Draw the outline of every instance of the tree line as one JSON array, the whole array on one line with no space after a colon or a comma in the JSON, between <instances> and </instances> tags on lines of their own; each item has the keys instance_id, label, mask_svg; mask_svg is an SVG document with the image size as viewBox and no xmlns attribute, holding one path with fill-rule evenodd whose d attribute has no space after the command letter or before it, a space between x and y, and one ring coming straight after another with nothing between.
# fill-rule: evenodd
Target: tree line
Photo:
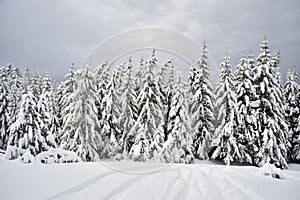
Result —
<instances>
[{"instance_id":1,"label":"tree line","mask_svg":"<svg viewBox=\"0 0 300 200\"><path fill-rule=\"evenodd\" d=\"M300 128L300 94L297 71L287 72L287 82L283 84L279 69L280 61L280 54L271 55L269 43L265 38L261 43L259 56L255 59L251 52L247 55L242 54L239 63L233 73L230 57L227 53L222 63L219 81L215 91L211 83L207 47L204 43L200 59L191 66L187 81L183 80L180 70L176 69L171 59L159 66L154 49L148 60L141 59L138 66L134 66L132 59L115 67L105 63L94 68L88 64L82 69L77 69L72 65L64 81L54 85L48 73L32 76L27 68L24 74L16 67L10 65L0 68L0 148L6 152L6 159L21 159L24 163L32 162L37 158L44 163L60 162L93 161L105 158L124 159L131 159L135 161L152 161L182 163L191 163L194 158L203 159L221 159L228 165L232 162L246 163L261 166L268 162L282 168L287 168L287 163L300 160L299 136Z\"/></svg>"}]
</instances>

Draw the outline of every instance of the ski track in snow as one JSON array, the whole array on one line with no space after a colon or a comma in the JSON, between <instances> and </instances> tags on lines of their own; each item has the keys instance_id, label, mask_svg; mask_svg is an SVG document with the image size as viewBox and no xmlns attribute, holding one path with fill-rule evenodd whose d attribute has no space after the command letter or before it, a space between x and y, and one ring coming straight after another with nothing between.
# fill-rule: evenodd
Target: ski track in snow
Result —
<instances>
[{"instance_id":1,"label":"ski track in snow","mask_svg":"<svg viewBox=\"0 0 300 200\"><path fill-rule=\"evenodd\" d=\"M201 167L200 171L199 169L198 172L198 176L197 178L199 179L197 183L197 187L204 191L205 195L205 198L203 199L222 199L222 195L219 194L218 189L214 182L209 178L207 177L208 173L210 176L211 172L207 171L205 174L205 169Z\"/></svg>"},{"instance_id":2,"label":"ski track in snow","mask_svg":"<svg viewBox=\"0 0 300 200\"><path fill-rule=\"evenodd\" d=\"M142 184L146 186L145 192L153 189L153 183L147 178L159 175L163 173L166 177L165 181L158 182L159 186L162 190L159 198L164 200L173 199L246 199L264 199L246 185L241 183L232 177L229 177L227 171L221 168L208 169L200 166L191 166L177 165L168 170L163 169L163 170L157 173L137 174L129 174L128 179L109 191L102 199L106 200L111 199L124 199L128 188L135 186L141 182L150 182L147 184ZM110 172L103 173L55 195L49 198L49 200L58 199L67 199L76 197L76 194L84 190L89 189L89 187L106 177L123 172L115 171L108 171ZM176 171L175 178L166 178L171 176L171 172ZM147 196L145 196L146 200Z\"/></svg>"},{"instance_id":3,"label":"ski track in snow","mask_svg":"<svg viewBox=\"0 0 300 200\"><path fill-rule=\"evenodd\" d=\"M210 186L212 185L216 188L218 188L213 192L218 192L218 196L213 196L212 199L217 199L215 198L224 199L238 199L240 200L249 199L249 196L242 191L243 190L239 188L241 187L237 187L238 184L232 184L230 180L231 179L226 176L226 172L220 168L216 170L210 169L207 171L206 175L209 175L206 180L210 180L208 184L206 184ZM214 180L213 183L211 180Z\"/></svg>"},{"instance_id":4,"label":"ski track in snow","mask_svg":"<svg viewBox=\"0 0 300 200\"><path fill-rule=\"evenodd\" d=\"M54 196L47 198L47 200L62 199L63 199L67 198L71 196L75 193L79 192L92 185L96 183L100 180L112 174L117 173L114 171L109 171L111 172L103 173L101 174L81 183L77 185Z\"/></svg>"},{"instance_id":5,"label":"ski track in snow","mask_svg":"<svg viewBox=\"0 0 300 200\"><path fill-rule=\"evenodd\" d=\"M180 174L179 169L181 168L177 168L178 172L177 176L173 179L172 180L167 186L165 190L163 190L162 194L162 198L160 199L170 199L169 196L171 193L171 191L175 190L178 185L180 181Z\"/></svg>"},{"instance_id":6,"label":"ski track in snow","mask_svg":"<svg viewBox=\"0 0 300 200\"><path fill-rule=\"evenodd\" d=\"M136 176L124 182L119 186L110 192L101 199L106 200L112 199L115 196L119 194L127 188L131 186L137 182L141 179L143 175L134 175Z\"/></svg>"},{"instance_id":7,"label":"ski track in snow","mask_svg":"<svg viewBox=\"0 0 300 200\"><path fill-rule=\"evenodd\" d=\"M121 171L113 171L115 170L104 173L103 173L81 183L55 195L51 197L47 198L47 200L67 199L69 199L74 198L74 194L75 195L81 191L86 189L95 184L104 178L108 176L113 175L117 173L125 173ZM134 174L135 177L128 180L112 191L103 198L104 199L109 199L118 193L124 190L134 184L137 180L146 177L144 176L148 176L153 173L148 173L146 174L138 175ZM161 172L165 172L174 171L175 169L166 170L162 169L163 171ZM137 169L140 167L130 167L132 168L124 169L125 170L131 170L137 168Z\"/></svg>"},{"instance_id":8,"label":"ski track in snow","mask_svg":"<svg viewBox=\"0 0 300 200\"><path fill-rule=\"evenodd\" d=\"M229 176L225 171L224 173L226 178L229 183L237 188L241 191L245 191L242 193L247 194L246 197L247 195L249 200L250 199L263 200L264 198L259 195L246 185L238 181L233 177L231 176L230 178Z\"/></svg>"},{"instance_id":9,"label":"ski track in snow","mask_svg":"<svg viewBox=\"0 0 300 200\"><path fill-rule=\"evenodd\" d=\"M176 193L174 198L175 200L188 199L203 199L204 197L203 193L201 191L198 187L195 187L195 176L193 172L192 167L188 166L185 167L184 166L180 172L182 174L180 175L184 183L184 186L182 190Z\"/></svg>"},{"instance_id":10,"label":"ski track in snow","mask_svg":"<svg viewBox=\"0 0 300 200\"><path fill-rule=\"evenodd\" d=\"M102 179L108 176L112 175L116 173L122 173L122 171L117 171L114 170L98 175L72 187L51 197L47 198L47 200L62 199L70 198L71 197L75 194L95 184ZM132 168L124 169L125 170L131 170L137 168L137 169L140 167L130 167Z\"/></svg>"},{"instance_id":11,"label":"ski track in snow","mask_svg":"<svg viewBox=\"0 0 300 200\"><path fill-rule=\"evenodd\" d=\"M121 192L125 190L127 188L128 188L134 184L136 184L140 179L141 181L142 175L134 175L136 176L124 182L119 186L115 189L110 192L101 199L103 199L108 200L113 198L114 196L122 194Z\"/></svg>"},{"instance_id":12,"label":"ski track in snow","mask_svg":"<svg viewBox=\"0 0 300 200\"><path fill-rule=\"evenodd\" d=\"M111 199L116 196L118 195L122 196L122 192L125 192L125 188L126 189L133 186L142 181L143 181L151 175L152 176L155 174L149 173L148 174L136 175L132 178L124 182L119 186L110 192L101 199L106 200L107 200ZM175 171L177 169L171 169L169 170L165 170L161 171L155 175L167 172ZM148 190L152 189L151 188L151 186L146 189Z\"/></svg>"}]
</instances>

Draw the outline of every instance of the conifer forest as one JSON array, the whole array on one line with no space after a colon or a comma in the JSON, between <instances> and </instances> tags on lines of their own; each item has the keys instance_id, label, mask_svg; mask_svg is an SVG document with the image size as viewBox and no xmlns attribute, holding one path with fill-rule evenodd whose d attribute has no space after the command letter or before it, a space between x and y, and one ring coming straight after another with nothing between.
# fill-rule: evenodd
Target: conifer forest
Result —
<instances>
[{"instance_id":1,"label":"conifer forest","mask_svg":"<svg viewBox=\"0 0 300 200\"><path fill-rule=\"evenodd\" d=\"M208 61L209 49L204 42L200 57L190 68L188 77L183 77L181 72L171 59L162 61L163 65L158 64L156 51L149 52L148 58L141 59L136 66L130 56L126 62L114 67L106 62L98 66L87 65L82 69L71 64L63 82L57 84L51 80L50 74L46 73L32 75L29 69L21 71L19 67L8 65L0 68L0 147L8 160L18 159L25 163L39 162L44 163L60 163L86 161L98 161L102 159L127 160L142 162L182 163L191 164L196 159L206 160L210 159L221 160L227 165L234 163L242 163L260 166L269 163L286 170L289 162L300 162L300 90L297 71L292 69L285 75L280 74L280 52L271 52L269 42L265 39L259 44L260 54L242 53L238 66L232 66L229 53L225 54L224 60L220 64L221 69L216 87L213 87L210 77L211 67Z\"/></svg>"}]
</instances>

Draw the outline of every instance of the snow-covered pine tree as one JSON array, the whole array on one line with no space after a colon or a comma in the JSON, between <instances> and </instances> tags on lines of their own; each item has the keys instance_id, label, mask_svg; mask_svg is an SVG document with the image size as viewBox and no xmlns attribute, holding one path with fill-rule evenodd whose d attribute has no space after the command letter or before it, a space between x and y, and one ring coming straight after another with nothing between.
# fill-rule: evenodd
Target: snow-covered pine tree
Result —
<instances>
[{"instance_id":1,"label":"snow-covered pine tree","mask_svg":"<svg viewBox=\"0 0 300 200\"><path fill-rule=\"evenodd\" d=\"M95 68L94 77L94 78L98 100L96 103L96 105L98 112L98 119L101 120L102 116L102 109L101 107L103 99L107 92L107 88L110 81L110 74L109 76L110 66L106 63L108 62L104 62L104 63Z\"/></svg>"},{"instance_id":2,"label":"snow-covered pine tree","mask_svg":"<svg viewBox=\"0 0 300 200\"><path fill-rule=\"evenodd\" d=\"M84 161L91 161L99 159L100 149L103 145L99 132L99 126L97 109L95 103L98 97L94 88L95 85L93 77L94 77L89 64L83 69L76 70L76 76L77 86L74 92L72 102L67 106L72 107L75 109L70 109L71 115L69 118L70 122L73 122L73 127L75 131L73 136L71 140L72 142L69 150L76 152Z\"/></svg>"},{"instance_id":3,"label":"snow-covered pine tree","mask_svg":"<svg viewBox=\"0 0 300 200\"><path fill-rule=\"evenodd\" d=\"M238 108L237 127L236 133L237 135L238 145L242 159L238 161L242 162L253 163L253 159L254 151L258 149L257 144L255 144L255 140L258 136L258 133L256 129L256 114L255 110L257 109L256 104L255 88L253 84L253 74L254 62L252 53L250 52L247 59L243 52L239 63L236 68L235 75L235 80L237 99L237 110Z\"/></svg>"},{"instance_id":4,"label":"snow-covered pine tree","mask_svg":"<svg viewBox=\"0 0 300 200\"><path fill-rule=\"evenodd\" d=\"M78 83L76 79L75 70L75 65L74 67L73 63L69 69L69 73L65 75L66 80L60 84L61 91L62 95L59 103L61 108L61 127L62 133L61 138L57 139L59 140L59 145L66 150L75 151L78 149L78 145L81 143L77 143L77 138L74 138L75 134L75 127L74 114L75 90L77 89Z\"/></svg>"},{"instance_id":5,"label":"snow-covered pine tree","mask_svg":"<svg viewBox=\"0 0 300 200\"><path fill-rule=\"evenodd\" d=\"M218 122L213 141L212 142L212 146L214 146L212 157L214 159L218 158L223 160L226 165L230 165L230 162L234 161L238 161L242 159L239 148L236 131L237 123L236 125L237 113L237 105L236 94L231 66L231 61L228 52L221 64L222 68L220 76L220 81L217 87L216 92L216 99L217 119Z\"/></svg>"},{"instance_id":6,"label":"snow-covered pine tree","mask_svg":"<svg viewBox=\"0 0 300 200\"><path fill-rule=\"evenodd\" d=\"M107 86L106 90L106 94L102 100L101 105L102 116L99 122L101 131L101 135L104 145L101 151L101 158L111 158L120 152L119 140L121 136L120 125L118 119L120 115L119 98L120 95L117 86L117 70L113 70L113 75L110 81Z\"/></svg>"},{"instance_id":7,"label":"snow-covered pine tree","mask_svg":"<svg viewBox=\"0 0 300 200\"><path fill-rule=\"evenodd\" d=\"M194 153L195 157L202 159L209 159L209 154L211 141L214 129L213 122L214 118L213 111L213 102L214 100L213 91L210 80L210 73L209 68L207 47L204 41L201 57L197 62L191 69L189 81L190 81L191 90L192 92L189 104L189 114L191 118L193 142L194 149Z\"/></svg>"},{"instance_id":8,"label":"snow-covered pine tree","mask_svg":"<svg viewBox=\"0 0 300 200\"><path fill-rule=\"evenodd\" d=\"M298 126L296 132L299 135L295 135L293 142L294 146L292 150L292 157L294 161L299 162L300 162L300 115L298 118ZM300 105L300 89L297 95L298 105Z\"/></svg>"},{"instance_id":9,"label":"snow-covered pine tree","mask_svg":"<svg viewBox=\"0 0 300 200\"><path fill-rule=\"evenodd\" d=\"M293 161L300 161L300 141L299 137L300 133L299 123L300 117L300 102L299 98L300 96L299 91L298 76L296 70L292 71L289 70L287 73L287 80L285 84L284 90L285 102L285 116L287 120L289 128L289 139L291 143L292 147L292 153L291 157Z\"/></svg>"},{"instance_id":10,"label":"snow-covered pine tree","mask_svg":"<svg viewBox=\"0 0 300 200\"><path fill-rule=\"evenodd\" d=\"M285 113L284 106L285 104L284 89L281 72L280 71L280 65L281 59L280 54L280 50L272 57L271 61L271 65L274 69L276 77L276 81L274 81L274 82L278 89L278 102L280 110L278 111L278 115L280 115L280 119L285 119L279 123L281 130L284 130L285 134L286 132L285 139L285 144L287 148L288 152L287 153L287 160L288 162L291 158L291 144L289 140L288 129L288 123L285 117Z\"/></svg>"},{"instance_id":11,"label":"snow-covered pine tree","mask_svg":"<svg viewBox=\"0 0 300 200\"><path fill-rule=\"evenodd\" d=\"M272 62L269 46L269 42L265 38L260 45L261 52L257 59L257 65L254 70L254 83L256 87L256 94L259 101L258 116L257 125L258 123L259 140L256 142L259 143L259 148L255 156L255 165L262 166L266 163L272 163L281 168L287 168L287 157L288 151L287 128L284 116L282 97L282 91L278 82L277 63Z\"/></svg>"},{"instance_id":12,"label":"snow-covered pine tree","mask_svg":"<svg viewBox=\"0 0 300 200\"><path fill-rule=\"evenodd\" d=\"M122 134L122 136L119 141L121 146L122 150L123 157L127 157L128 154L134 141L133 135L129 135L131 129L134 125L137 118L136 94L135 89L135 84L134 82L132 68L133 68L132 64L132 60L130 57L127 63L125 75L124 79L124 83L121 89L123 91L121 95L120 104L121 111L119 119L119 123Z\"/></svg>"},{"instance_id":13,"label":"snow-covered pine tree","mask_svg":"<svg viewBox=\"0 0 300 200\"><path fill-rule=\"evenodd\" d=\"M6 156L7 159L15 159L21 156L23 162L27 163L33 161L33 157L39 153L48 149L49 147L45 139L41 133L40 123L41 121L40 116L37 110L37 99L33 93L33 88L31 79L28 69L26 72L24 79L23 91L22 95L21 100L18 106L16 120L10 127L11 136L9 140L9 145L7 149Z\"/></svg>"},{"instance_id":14,"label":"snow-covered pine tree","mask_svg":"<svg viewBox=\"0 0 300 200\"><path fill-rule=\"evenodd\" d=\"M163 162L180 163L190 163L193 159L192 148L192 144L193 140L191 134L190 136L191 130L188 114L187 104L185 96L185 85L182 80L180 72L179 71L175 84L174 93L172 97L171 102L170 112L168 118L168 131L169 133L167 141L164 144L161 154L161 159Z\"/></svg>"},{"instance_id":15,"label":"snow-covered pine tree","mask_svg":"<svg viewBox=\"0 0 300 200\"><path fill-rule=\"evenodd\" d=\"M0 150L6 150L8 140L9 136L10 116L9 97L10 90L9 86L9 82L8 80L9 78L5 68L1 66L0 71Z\"/></svg>"},{"instance_id":16,"label":"snow-covered pine tree","mask_svg":"<svg viewBox=\"0 0 300 200\"><path fill-rule=\"evenodd\" d=\"M9 129L10 125L14 122L16 118L17 106L20 100L21 94L22 83L21 82L22 76L20 72L18 67L14 67L10 64L8 65L0 68L0 91L1 89L0 98L0 145L2 150L6 150L8 140L10 136L10 132Z\"/></svg>"},{"instance_id":17,"label":"snow-covered pine tree","mask_svg":"<svg viewBox=\"0 0 300 200\"><path fill-rule=\"evenodd\" d=\"M169 117L171 106L171 102L175 89L174 91L175 79L175 73L174 66L171 59L164 64L167 69L168 67L169 74L168 72L168 77L166 77L167 83L165 91L165 102L164 121L165 119L164 126L164 141L166 141L168 139L169 131L168 132Z\"/></svg>"},{"instance_id":18,"label":"snow-covered pine tree","mask_svg":"<svg viewBox=\"0 0 300 200\"><path fill-rule=\"evenodd\" d=\"M135 138L135 141L130 151L129 155L133 160L138 161L148 161L152 159L159 160L159 153L161 150L164 140L163 126L164 122L164 118L162 109L163 105L160 98L161 96L158 84L156 81L154 69L157 68L157 60L155 56L155 51L154 49L151 56L145 63L145 72L141 84L142 84L140 92L138 94L137 101L138 111L139 115L135 124L130 134L133 134Z\"/></svg>"},{"instance_id":19,"label":"snow-covered pine tree","mask_svg":"<svg viewBox=\"0 0 300 200\"><path fill-rule=\"evenodd\" d=\"M63 88L63 82L59 82L61 83L54 83L53 91L53 95L54 107L57 121L58 125L57 134L55 138L57 144L59 147L61 143L62 133L62 111L63 107L62 106Z\"/></svg>"},{"instance_id":20,"label":"snow-covered pine tree","mask_svg":"<svg viewBox=\"0 0 300 200\"><path fill-rule=\"evenodd\" d=\"M17 114L17 108L19 103L21 99L23 84L22 82L23 78L19 68L17 67L15 67L12 71L11 77L9 83L10 90L9 97L10 116L9 118L10 122L9 121L9 126L13 123L15 122Z\"/></svg>"},{"instance_id":21,"label":"snow-covered pine tree","mask_svg":"<svg viewBox=\"0 0 300 200\"><path fill-rule=\"evenodd\" d=\"M41 135L45 138L47 143L49 147L57 147L56 141L55 139L57 135L59 127L59 125L55 110L53 94L52 82L50 78L48 73L45 73L45 74L40 77L42 77L41 94L38 99L37 106L37 110L40 116L40 122Z\"/></svg>"}]
</instances>

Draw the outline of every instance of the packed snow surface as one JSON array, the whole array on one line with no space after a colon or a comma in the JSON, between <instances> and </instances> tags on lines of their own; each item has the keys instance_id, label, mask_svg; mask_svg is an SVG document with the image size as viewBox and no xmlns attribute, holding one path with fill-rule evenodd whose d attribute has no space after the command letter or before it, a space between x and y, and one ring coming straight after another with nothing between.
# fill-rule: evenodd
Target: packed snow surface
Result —
<instances>
[{"instance_id":1,"label":"packed snow surface","mask_svg":"<svg viewBox=\"0 0 300 200\"><path fill-rule=\"evenodd\" d=\"M125 161L117 162L86 163L52 164L23 164L19 161L9 161L0 159L0 197L2 200L23 199L35 200L36 199L144 199L164 199L162 200L172 199L253 199L257 200L262 199L299 199L300 179L300 165L294 164L289 165L289 170L280 171L281 179L274 178L265 171L270 167L263 169L251 166L226 166L206 161L198 161L194 164L174 164L142 163Z\"/></svg>"}]
</instances>

